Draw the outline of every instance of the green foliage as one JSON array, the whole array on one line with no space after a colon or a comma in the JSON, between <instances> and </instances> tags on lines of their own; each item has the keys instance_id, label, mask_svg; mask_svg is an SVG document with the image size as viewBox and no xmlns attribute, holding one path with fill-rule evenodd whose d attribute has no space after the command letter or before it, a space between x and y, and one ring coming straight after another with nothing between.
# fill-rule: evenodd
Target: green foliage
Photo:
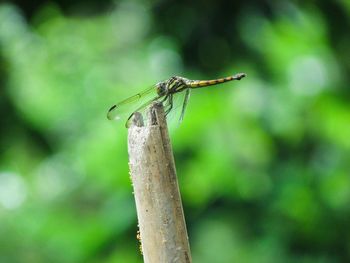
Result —
<instances>
[{"instance_id":1,"label":"green foliage","mask_svg":"<svg viewBox=\"0 0 350 263\"><path fill-rule=\"evenodd\" d=\"M125 123L107 122L106 113L109 106L172 75L181 75L194 79L208 79L245 71L249 75L244 80L192 92L185 119L180 127L170 124L170 129L194 261L204 262L350 262L349 246L350 186L350 111L347 86L350 64L344 57L350 53L350 38L348 34L338 35L344 45L334 46L327 10L310 5L300 6L288 1L272 9L273 17L264 16L260 9L241 8L235 24L227 24L225 30L230 34L236 32L234 44L223 36L197 40L201 48L184 55L183 48L195 36L197 27L194 17L199 16L192 7L179 4L178 13L192 22L188 25L182 20L164 20L164 24L157 22L156 2L146 4L139 1L123 1L107 12L92 16L66 16L55 3L42 7L28 23L16 6L0 4L0 81L1 85L0 198L0 262L142 262L136 238L136 216L129 176ZM200 67L212 69L225 54L236 54L236 44L244 48L245 57L238 53L236 61L226 58L223 68L214 74L200 74ZM338 2L349 20L350 7L347 1ZM186 61L185 57L193 57L198 54L198 65ZM174 33L161 31L174 22ZM206 53L211 58L218 53L217 60L205 59Z\"/></svg>"}]
</instances>

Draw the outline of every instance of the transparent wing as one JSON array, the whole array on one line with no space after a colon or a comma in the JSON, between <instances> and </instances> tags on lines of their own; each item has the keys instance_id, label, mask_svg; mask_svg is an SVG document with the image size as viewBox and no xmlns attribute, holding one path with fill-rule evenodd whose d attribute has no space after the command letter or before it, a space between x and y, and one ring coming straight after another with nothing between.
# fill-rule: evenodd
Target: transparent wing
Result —
<instances>
[{"instance_id":1,"label":"transparent wing","mask_svg":"<svg viewBox=\"0 0 350 263\"><path fill-rule=\"evenodd\" d=\"M139 108L140 104L144 105L146 103L150 103L154 100L149 98L151 98L157 96L156 86L152 86L143 91L128 98L123 100L120 102L114 105L108 110L107 117L110 120L117 120L121 118L124 114L129 113L129 114L135 111L135 109Z\"/></svg>"},{"instance_id":2,"label":"transparent wing","mask_svg":"<svg viewBox=\"0 0 350 263\"><path fill-rule=\"evenodd\" d=\"M188 89L184 91L177 93L173 95L173 106L167 116L168 124L175 127L179 125L182 121L184 117L185 111L188 104L189 99L191 90L189 89ZM170 107L169 103L167 100L164 105L165 105L165 110L169 109Z\"/></svg>"},{"instance_id":3,"label":"transparent wing","mask_svg":"<svg viewBox=\"0 0 350 263\"><path fill-rule=\"evenodd\" d=\"M188 104L189 99L190 97L191 89L187 89L185 92L185 95L182 107L181 114L179 120L179 125L182 122L185 114L186 108Z\"/></svg>"}]
</instances>

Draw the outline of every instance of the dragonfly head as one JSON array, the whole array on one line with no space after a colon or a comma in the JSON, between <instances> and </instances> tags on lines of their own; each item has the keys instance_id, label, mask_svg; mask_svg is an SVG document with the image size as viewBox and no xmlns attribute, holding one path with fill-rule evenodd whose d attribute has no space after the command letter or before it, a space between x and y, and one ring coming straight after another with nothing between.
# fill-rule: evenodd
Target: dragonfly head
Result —
<instances>
[{"instance_id":1,"label":"dragonfly head","mask_svg":"<svg viewBox=\"0 0 350 263\"><path fill-rule=\"evenodd\" d=\"M166 82L161 82L156 85L157 93L159 96L163 96L167 94L167 87Z\"/></svg>"}]
</instances>

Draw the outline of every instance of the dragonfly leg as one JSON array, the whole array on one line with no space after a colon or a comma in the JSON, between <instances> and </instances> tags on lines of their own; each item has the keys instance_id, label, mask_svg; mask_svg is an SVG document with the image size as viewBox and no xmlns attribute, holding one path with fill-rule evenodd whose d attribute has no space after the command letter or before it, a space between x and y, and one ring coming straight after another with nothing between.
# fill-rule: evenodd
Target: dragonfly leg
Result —
<instances>
[{"instance_id":1,"label":"dragonfly leg","mask_svg":"<svg viewBox=\"0 0 350 263\"><path fill-rule=\"evenodd\" d=\"M165 114L167 115L171 109L172 107L172 94L169 94L165 96L160 102L161 103L167 102L165 106L166 107L170 106L170 108L165 110Z\"/></svg>"},{"instance_id":2,"label":"dragonfly leg","mask_svg":"<svg viewBox=\"0 0 350 263\"><path fill-rule=\"evenodd\" d=\"M167 99L168 101L168 96L170 95L166 95L160 102L160 103L164 103Z\"/></svg>"},{"instance_id":3,"label":"dragonfly leg","mask_svg":"<svg viewBox=\"0 0 350 263\"><path fill-rule=\"evenodd\" d=\"M168 103L169 108L166 109L165 113L167 116L172 109L173 107L173 95L171 94L169 94Z\"/></svg>"}]
</instances>

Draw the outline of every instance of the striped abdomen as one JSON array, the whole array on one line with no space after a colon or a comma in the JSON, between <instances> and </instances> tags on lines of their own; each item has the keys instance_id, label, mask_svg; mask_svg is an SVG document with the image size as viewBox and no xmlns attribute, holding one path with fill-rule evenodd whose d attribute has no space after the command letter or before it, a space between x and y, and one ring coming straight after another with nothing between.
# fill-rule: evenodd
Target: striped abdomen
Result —
<instances>
[{"instance_id":1,"label":"striped abdomen","mask_svg":"<svg viewBox=\"0 0 350 263\"><path fill-rule=\"evenodd\" d=\"M209 86L218 84L234 80L239 80L247 75L244 73L240 73L233 76L211 80L197 80L189 81L191 82L187 85L191 87L189 88L197 88Z\"/></svg>"}]
</instances>

